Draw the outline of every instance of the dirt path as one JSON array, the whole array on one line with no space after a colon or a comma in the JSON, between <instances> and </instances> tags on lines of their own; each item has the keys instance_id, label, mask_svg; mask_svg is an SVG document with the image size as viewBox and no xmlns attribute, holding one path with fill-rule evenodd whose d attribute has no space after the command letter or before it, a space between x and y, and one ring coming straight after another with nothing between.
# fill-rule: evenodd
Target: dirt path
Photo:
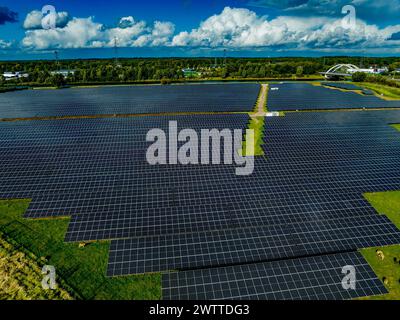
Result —
<instances>
[{"instance_id":1,"label":"dirt path","mask_svg":"<svg viewBox=\"0 0 400 320\"><path fill-rule=\"evenodd\" d=\"M268 88L268 84L262 84L262 88L261 91L257 104L257 112L253 114L252 113L252 117L256 117L265 116L265 112L264 108L266 104L267 92Z\"/></svg>"}]
</instances>

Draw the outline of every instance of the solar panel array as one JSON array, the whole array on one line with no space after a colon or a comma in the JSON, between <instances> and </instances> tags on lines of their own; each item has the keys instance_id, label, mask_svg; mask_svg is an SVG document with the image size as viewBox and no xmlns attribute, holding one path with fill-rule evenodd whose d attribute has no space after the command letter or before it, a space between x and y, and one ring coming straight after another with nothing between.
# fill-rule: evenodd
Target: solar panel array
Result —
<instances>
[{"instance_id":1,"label":"solar panel array","mask_svg":"<svg viewBox=\"0 0 400 320\"><path fill-rule=\"evenodd\" d=\"M9 122L0 122L0 198L33 198L25 217L32 218L71 215L71 220L66 237L66 241L111 240L108 276L147 272L207 268L217 274L222 266L245 274L247 268L259 263L256 268L283 259L276 268L281 268L286 261L298 261L299 257L319 255L322 259L318 271L333 263L333 253L353 251L360 247L377 246L400 243L400 233L386 217L378 215L363 197L362 193L400 189L400 135L389 123L400 123L400 110L322 113L290 113L283 117L266 118L264 145L265 157L257 157L253 174L249 176L235 176L235 165L169 165L149 166L144 155L150 143L146 141L146 133L153 128L160 128L168 132L169 120L177 121L179 129L192 128L198 132L202 129L246 129L249 119L246 114L173 116ZM372 281L365 281L354 295L380 292L379 285ZM180 281L166 297L185 297L185 285ZM260 297L273 291L278 298L280 288L270 290L255 292ZM319 277L311 279L314 289L322 283ZM190 271L199 276L196 287L206 279L197 271ZM246 297L249 289L242 289L237 297ZM335 292L335 286L327 283L328 292ZM176 276L185 278L189 271L182 271ZM228 285L234 285L236 280L231 278ZM344 294L331 297L348 297ZM362 274L369 275L366 268Z\"/></svg>"},{"instance_id":2,"label":"solar panel array","mask_svg":"<svg viewBox=\"0 0 400 320\"><path fill-rule=\"evenodd\" d=\"M400 108L400 101L387 101L372 95L363 95L353 92L343 92L339 90L333 90L320 86L302 83L284 83L278 84L270 85L269 89L267 106L269 111L284 111L307 110L340 109L352 109L391 108Z\"/></svg>"},{"instance_id":3,"label":"solar panel array","mask_svg":"<svg viewBox=\"0 0 400 320\"><path fill-rule=\"evenodd\" d=\"M123 114L145 114L183 112L233 112L250 111L254 108L260 88L259 84L210 84L188 85L152 86L131 86L88 88L74 88L62 90L25 90L5 93L0 95L0 118L19 118L50 117Z\"/></svg>"},{"instance_id":4,"label":"solar panel array","mask_svg":"<svg viewBox=\"0 0 400 320\"><path fill-rule=\"evenodd\" d=\"M362 92L364 95L374 95L374 92L371 90L367 89L363 89Z\"/></svg>"},{"instance_id":5,"label":"solar panel array","mask_svg":"<svg viewBox=\"0 0 400 320\"><path fill-rule=\"evenodd\" d=\"M362 94L367 95L374 95L374 93L372 90L366 89L350 83L336 82L323 82L322 84L325 86L335 88L347 90L351 91L354 90L358 90L362 92Z\"/></svg>"},{"instance_id":6,"label":"solar panel array","mask_svg":"<svg viewBox=\"0 0 400 320\"><path fill-rule=\"evenodd\" d=\"M388 292L359 252L353 252L330 255L286 260L253 264L206 269L164 274L162 279L163 285L163 298L170 300L213 300L219 299L300 300L320 300L349 299L358 297L384 294ZM342 283L344 276L341 268L348 265L354 266L356 271L356 288L351 290L343 288Z\"/></svg>"},{"instance_id":7,"label":"solar panel array","mask_svg":"<svg viewBox=\"0 0 400 320\"><path fill-rule=\"evenodd\" d=\"M271 225L239 229L227 228L220 231L174 234L142 238L114 240L111 244L108 273L111 276L129 274L135 274L173 270L179 270L273 260L286 258L353 250L366 247L389 245L395 243L400 243L399 231L388 218L376 215L367 217L347 218L333 220L313 221L295 224L279 225Z\"/></svg>"},{"instance_id":8,"label":"solar panel array","mask_svg":"<svg viewBox=\"0 0 400 320\"><path fill-rule=\"evenodd\" d=\"M336 82L322 82L322 85L335 88L347 90L362 90L364 89L356 85L350 83Z\"/></svg>"}]
</instances>

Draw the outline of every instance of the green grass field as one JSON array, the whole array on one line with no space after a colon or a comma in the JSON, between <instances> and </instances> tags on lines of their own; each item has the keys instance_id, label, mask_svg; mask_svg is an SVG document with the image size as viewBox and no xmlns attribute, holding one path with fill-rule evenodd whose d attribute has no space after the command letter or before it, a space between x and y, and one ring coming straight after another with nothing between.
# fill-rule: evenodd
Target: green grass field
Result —
<instances>
[{"instance_id":1,"label":"green grass field","mask_svg":"<svg viewBox=\"0 0 400 320\"><path fill-rule=\"evenodd\" d=\"M38 259L31 254L19 251L17 246L5 241L0 234L0 300L16 300L37 299L56 300L72 300L71 296L63 287L59 285L53 290L43 290L41 283L43 276L41 272L41 268L40 261L35 261Z\"/></svg>"},{"instance_id":2,"label":"green grass field","mask_svg":"<svg viewBox=\"0 0 400 320\"><path fill-rule=\"evenodd\" d=\"M391 87L386 85L378 84L364 82L362 83L354 83L354 84L371 90L375 92L377 96L383 99L388 100L396 100L400 99L400 88Z\"/></svg>"},{"instance_id":3,"label":"green grass field","mask_svg":"<svg viewBox=\"0 0 400 320\"><path fill-rule=\"evenodd\" d=\"M32 264L37 264L41 267L46 264L55 266L58 278L62 288L66 289L75 299L141 299L152 300L161 298L161 278L160 274L107 278L106 273L109 246L109 242L98 242L88 243L85 247L81 247L76 243L64 243L64 237L70 219L56 219L34 220L23 219L22 216L29 204L29 200L5 200L0 202L0 235L2 240L12 245L19 251L29 254ZM0 286L0 297L7 297L7 293Z\"/></svg>"},{"instance_id":4,"label":"green grass field","mask_svg":"<svg viewBox=\"0 0 400 320\"><path fill-rule=\"evenodd\" d=\"M265 154L262 148L263 143L264 131L265 120L263 116L256 116L258 117L253 116L250 120L248 128L254 130L254 150L253 154L246 154L247 139L247 135L243 144L242 149L242 154L252 156L261 156ZM265 100L263 104L263 112L267 112L268 89L267 88ZM256 106L253 112L256 113L258 112L258 100Z\"/></svg>"},{"instance_id":5,"label":"green grass field","mask_svg":"<svg viewBox=\"0 0 400 320\"><path fill-rule=\"evenodd\" d=\"M265 125L264 117L253 117L250 121L248 128L249 129L253 129L254 131L254 154L247 154L247 155L252 156L260 156L264 155L264 152L262 148L263 143L264 131L264 123ZM246 147L247 143L246 139L243 144L243 154L246 155ZM246 138L247 140L247 135Z\"/></svg>"}]
</instances>

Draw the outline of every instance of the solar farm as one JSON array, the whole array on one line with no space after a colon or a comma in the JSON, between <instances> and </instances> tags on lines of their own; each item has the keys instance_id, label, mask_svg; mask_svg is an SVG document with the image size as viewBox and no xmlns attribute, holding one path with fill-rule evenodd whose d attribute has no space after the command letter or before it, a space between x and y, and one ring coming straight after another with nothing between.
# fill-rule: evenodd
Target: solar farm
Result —
<instances>
[{"instance_id":1,"label":"solar farm","mask_svg":"<svg viewBox=\"0 0 400 320\"><path fill-rule=\"evenodd\" d=\"M201 129L245 129L249 127L261 88L259 84L219 84L119 87L11 92L0 95L0 199L31 199L23 218L32 219L71 217L64 242L77 243L110 242L108 265L104 272L109 278L156 273L161 273L162 298L168 300L248 299L289 300L313 300L350 299L388 294L388 290L361 253L359 249L400 244L400 231L387 216L379 214L364 197L365 193L400 190L400 132L390 125L400 123L400 101L386 101L374 96L336 90L305 83L269 84L267 104L268 111L287 111L284 116L265 117L262 144L264 155L255 157L254 172L248 176L234 175L235 165L150 165L146 160L146 134L152 127L168 131L169 121L176 121L179 129L191 128L200 134ZM356 266L358 283L354 291L342 287L342 266Z\"/></svg>"}]
</instances>

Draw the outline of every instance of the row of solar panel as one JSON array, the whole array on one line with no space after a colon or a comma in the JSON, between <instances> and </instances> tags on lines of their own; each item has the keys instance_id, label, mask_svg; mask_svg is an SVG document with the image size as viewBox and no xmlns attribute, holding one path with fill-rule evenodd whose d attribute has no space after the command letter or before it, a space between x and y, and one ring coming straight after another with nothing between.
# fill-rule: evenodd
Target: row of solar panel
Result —
<instances>
[{"instance_id":1,"label":"row of solar panel","mask_svg":"<svg viewBox=\"0 0 400 320\"><path fill-rule=\"evenodd\" d=\"M269 111L284 111L307 110L338 109L360 109L383 108L400 108L400 101L387 101L371 95L367 96L358 94L353 92L343 92L339 90L333 90L319 86L301 83L285 83L271 85L269 90L267 106Z\"/></svg>"},{"instance_id":2,"label":"row of solar panel","mask_svg":"<svg viewBox=\"0 0 400 320\"><path fill-rule=\"evenodd\" d=\"M356 85L350 83L338 82L322 82L322 85L329 87L330 87L347 90L362 90L364 89Z\"/></svg>"},{"instance_id":3,"label":"row of solar panel","mask_svg":"<svg viewBox=\"0 0 400 320\"><path fill-rule=\"evenodd\" d=\"M119 87L107 88L108 87L85 89L51 90L27 90L5 93L0 96L0 118L24 118L58 116L133 114L147 113L184 112L207 112L230 111L250 111L254 108L260 88L259 84L203 84L199 85L146 86Z\"/></svg>"},{"instance_id":4,"label":"row of solar panel","mask_svg":"<svg viewBox=\"0 0 400 320\"><path fill-rule=\"evenodd\" d=\"M365 296L381 295L388 292L360 253L356 252L345 253L261 263L206 269L164 274L162 278L162 294L164 299L171 300L203 300L229 299L289 300L321 300L350 299ZM356 283L344 279L349 269L344 267L354 267L356 274Z\"/></svg>"},{"instance_id":5,"label":"row of solar panel","mask_svg":"<svg viewBox=\"0 0 400 320\"><path fill-rule=\"evenodd\" d=\"M334 220L324 220L318 219L314 221L291 224L234 229L234 224L229 228L219 231L175 234L142 238L120 239L111 242L108 270L109 276L199 268L272 260L344 251L356 250L360 248L389 245L400 243L400 232L386 216L372 215L368 217L345 218Z\"/></svg>"}]
</instances>

